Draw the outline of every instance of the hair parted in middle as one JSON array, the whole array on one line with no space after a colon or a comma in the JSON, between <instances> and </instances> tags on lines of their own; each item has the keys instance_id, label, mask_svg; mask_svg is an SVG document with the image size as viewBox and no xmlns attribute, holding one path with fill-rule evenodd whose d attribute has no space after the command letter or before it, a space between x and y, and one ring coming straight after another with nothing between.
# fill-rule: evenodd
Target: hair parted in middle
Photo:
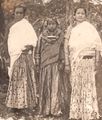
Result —
<instances>
[{"instance_id":1,"label":"hair parted in middle","mask_svg":"<svg viewBox=\"0 0 102 120\"><path fill-rule=\"evenodd\" d=\"M22 8L23 10L24 16L25 14L27 9L25 4L21 3L22 4L18 4L14 6L13 13L14 13L16 8Z\"/></svg>"}]
</instances>

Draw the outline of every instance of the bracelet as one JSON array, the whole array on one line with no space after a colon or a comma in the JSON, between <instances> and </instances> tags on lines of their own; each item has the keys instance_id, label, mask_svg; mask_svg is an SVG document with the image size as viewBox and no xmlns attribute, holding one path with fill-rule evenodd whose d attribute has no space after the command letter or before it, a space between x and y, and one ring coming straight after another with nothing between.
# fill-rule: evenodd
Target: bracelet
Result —
<instances>
[{"instance_id":1,"label":"bracelet","mask_svg":"<svg viewBox=\"0 0 102 120\"><path fill-rule=\"evenodd\" d=\"M35 58L40 58L40 54L35 54Z\"/></svg>"},{"instance_id":2,"label":"bracelet","mask_svg":"<svg viewBox=\"0 0 102 120\"><path fill-rule=\"evenodd\" d=\"M65 66L70 66L70 64L65 64Z\"/></svg>"},{"instance_id":3,"label":"bracelet","mask_svg":"<svg viewBox=\"0 0 102 120\"><path fill-rule=\"evenodd\" d=\"M33 57L36 59L40 59L40 57L38 56Z\"/></svg>"}]
</instances>

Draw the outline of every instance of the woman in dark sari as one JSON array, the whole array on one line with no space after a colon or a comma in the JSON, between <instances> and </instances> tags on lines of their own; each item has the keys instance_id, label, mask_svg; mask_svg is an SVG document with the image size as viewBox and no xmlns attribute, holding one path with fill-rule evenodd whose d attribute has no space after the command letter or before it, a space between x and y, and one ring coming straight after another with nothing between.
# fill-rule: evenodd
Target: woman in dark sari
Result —
<instances>
[{"instance_id":1,"label":"woman in dark sari","mask_svg":"<svg viewBox=\"0 0 102 120\"><path fill-rule=\"evenodd\" d=\"M39 56L37 56L40 60L40 87L41 89L39 90L40 96L39 102L40 110L40 114L44 116L50 116L50 115L54 116L58 116L62 114L61 107L61 85L60 70L60 66L63 69L61 66L62 65L63 67L63 61L64 63L63 56L63 35L62 31L58 28L58 24L56 20L54 19L49 19L47 22L47 26L43 32L42 33L39 40L38 45L38 52Z\"/></svg>"}]
</instances>

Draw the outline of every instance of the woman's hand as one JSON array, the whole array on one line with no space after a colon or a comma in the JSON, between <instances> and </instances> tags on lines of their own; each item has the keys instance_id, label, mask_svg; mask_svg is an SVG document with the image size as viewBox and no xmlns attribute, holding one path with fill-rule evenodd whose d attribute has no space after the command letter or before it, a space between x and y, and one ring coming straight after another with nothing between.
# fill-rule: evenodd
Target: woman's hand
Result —
<instances>
[{"instance_id":1,"label":"woman's hand","mask_svg":"<svg viewBox=\"0 0 102 120\"><path fill-rule=\"evenodd\" d=\"M6 64L9 68L10 66L10 59L9 57L6 61Z\"/></svg>"},{"instance_id":2,"label":"woman's hand","mask_svg":"<svg viewBox=\"0 0 102 120\"><path fill-rule=\"evenodd\" d=\"M102 59L101 55L99 51L96 51L96 52L95 65L95 71L98 71L101 67L101 66L102 62L101 64Z\"/></svg>"},{"instance_id":3,"label":"woman's hand","mask_svg":"<svg viewBox=\"0 0 102 120\"><path fill-rule=\"evenodd\" d=\"M33 46L31 45L27 45L24 47L26 48L21 51L24 53L30 52L29 51L29 50L33 51Z\"/></svg>"},{"instance_id":4,"label":"woman's hand","mask_svg":"<svg viewBox=\"0 0 102 120\"><path fill-rule=\"evenodd\" d=\"M33 50L33 46L31 45L26 45L25 47L29 52L29 50Z\"/></svg>"},{"instance_id":5,"label":"woman's hand","mask_svg":"<svg viewBox=\"0 0 102 120\"><path fill-rule=\"evenodd\" d=\"M63 62L59 62L58 67L59 72L60 71L64 70L65 64Z\"/></svg>"},{"instance_id":6,"label":"woman's hand","mask_svg":"<svg viewBox=\"0 0 102 120\"><path fill-rule=\"evenodd\" d=\"M70 66L71 65L65 65L65 72L68 74L70 74L71 71Z\"/></svg>"},{"instance_id":7,"label":"woman's hand","mask_svg":"<svg viewBox=\"0 0 102 120\"><path fill-rule=\"evenodd\" d=\"M23 49L22 52L24 53L26 53L30 50L27 49Z\"/></svg>"}]
</instances>

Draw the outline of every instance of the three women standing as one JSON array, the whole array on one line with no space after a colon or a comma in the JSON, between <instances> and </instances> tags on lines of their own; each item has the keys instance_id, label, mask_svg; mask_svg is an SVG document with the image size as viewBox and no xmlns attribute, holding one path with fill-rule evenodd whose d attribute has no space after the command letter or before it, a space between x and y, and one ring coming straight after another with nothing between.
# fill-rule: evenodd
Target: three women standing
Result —
<instances>
[{"instance_id":1,"label":"three women standing","mask_svg":"<svg viewBox=\"0 0 102 120\"><path fill-rule=\"evenodd\" d=\"M95 72L99 58L101 50L102 50L102 45L101 40L98 33L92 24L86 21L86 12L83 8L79 8L75 10L75 24L71 26L67 30L65 37L65 70L70 71L70 80L72 88L70 108L70 119L83 119L81 120L98 119L99 117L99 113L98 106L96 89L95 80ZM36 83L34 73L34 62L32 58L32 52L36 44L37 38L35 33L32 27L26 19L24 19L24 15L25 9L20 6L15 9L15 15L19 14L19 16L16 16L16 22L11 26L8 38L8 48L11 61L10 68L10 78L6 104L7 107L20 109L32 107L36 106ZM41 87L40 92L39 104L40 108L40 114L43 114L45 116L53 115L54 116L58 116L62 114L61 107L61 100L62 102L61 93L62 87L61 83L60 70L62 66L64 58L60 55L63 54L63 35L62 31L58 27L57 21L51 19L47 21L47 27L42 33L39 40L38 45L37 54L38 52L38 60L39 58L38 65L40 62L40 81L39 86Z\"/></svg>"}]
</instances>

